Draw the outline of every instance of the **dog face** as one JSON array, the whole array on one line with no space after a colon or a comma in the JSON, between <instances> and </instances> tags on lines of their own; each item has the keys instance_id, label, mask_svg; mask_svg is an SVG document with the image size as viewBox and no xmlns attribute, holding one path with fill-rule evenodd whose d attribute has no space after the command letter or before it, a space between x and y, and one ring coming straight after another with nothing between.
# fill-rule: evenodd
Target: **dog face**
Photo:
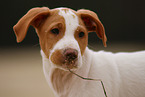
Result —
<instances>
[{"instance_id":1,"label":"dog face","mask_svg":"<svg viewBox=\"0 0 145 97\"><path fill-rule=\"evenodd\" d=\"M88 32L92 32L94 31L97 33L98 37L102 39L104 46L106 46L106 37L103 26L94 12L87 10L83 10L83 9L76 11L66 8L58 8L50 10L50 9L46 7L41 7L43 8L34 8L30 10L27 14L22 17L14 27L14 30L17 38L17 42L21 42L24 38L28 29L29 26L31 25L35 28L38 35L41 48L47 57L53 65L57 67L65 70L66 68L75 69L81 67L82 63L82 57L85 51L85 49L88 43Z\"/></svg>"},{"instance_id":2,"label":"dog face","mask_svg":"<svg viewBox=\"0 0 145 97\"><path fill-rule=\"evenodd\" d=\"M80 22L79 21L79 19L76 14L72 10L61 8L59 8L58 11L58 15L63 19L62 24L59 25L65 25L61 28L55 28L51 30L48 32L53 32L54 29L55 34L56 33L56 31L58 36L61 32L64 33L62 37L58 40L51 50L50 53L49 59L51 60L52 64L54 64L60 67L61 68L67 68L67 67L71 69L78 68L82 63L82 59L81 54L82 56L87 45L88 35L86 28L85 27L81 20ZM61 29L66 29L62 31ZM80 23L81 22L81 24L78 23ZM84 45L81 45L82 44Z\"/></svg>"}]
</instances>

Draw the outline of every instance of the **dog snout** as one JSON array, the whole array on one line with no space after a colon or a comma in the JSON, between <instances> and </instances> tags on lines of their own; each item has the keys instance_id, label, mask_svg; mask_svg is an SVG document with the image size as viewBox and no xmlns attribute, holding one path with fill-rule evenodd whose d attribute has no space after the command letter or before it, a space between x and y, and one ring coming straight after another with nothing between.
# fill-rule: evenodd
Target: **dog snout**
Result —
<instances>
[{"instance_id":1,"label":"dog snout","mask_svg":"<svg viewBox=\"0 0 145 97\"><path fill-rule=\"evenodd\" d=\"M67 68L71 69L79 67L78 66L78 62L79 60L78 55L78 51L74 49L70 48L66 48L68 49L63 49L55 50L52 54L50 58L51 58L51 60L54 64L63 68Z\"/></svg>"},{"instance_id":2,"label":"dog snout","mask_svg":"<svg viewBox=\"0 0 145 97\"><path fill-rule=\"evenodd\" d=\"M65 60L69 61L73 61L77 59L78 55L78 51L74 49L70 48L69 48L65 50L64 53Z\"/></svg>"}]
</instances>

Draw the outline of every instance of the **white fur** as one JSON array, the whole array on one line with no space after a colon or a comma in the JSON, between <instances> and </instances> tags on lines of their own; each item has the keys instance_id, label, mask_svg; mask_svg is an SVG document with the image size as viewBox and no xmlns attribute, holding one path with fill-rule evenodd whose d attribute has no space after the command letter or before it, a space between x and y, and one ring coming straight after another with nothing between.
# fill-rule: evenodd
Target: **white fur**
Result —
<instances>
[{"instance_id":1,"label":"white fur","mask_svg":"<svg viewBox=\"0 0 145 97\"><path fill-rule=\"evenodd\" d=\"M97 79L101 79L104 83L104 84L108 97L145 97L145 51L140 52L128 53L119 53L113 54L115 53L101 51L97 52L95 52L87 48L86 48L85 52L83 56L79 55L79 60L82 60L82 66L81 66L74 72L84 77L87 77ZM66 96L69 97L105 97L102 87L100 82L88 81L81 79L74 75L72 79L69 84L64 83L64 88L66 84L69 88L62 90L62 93L58 93L54 90L54 94L55 93L57 97L66 97L65 94L70 93ZM80 49L78 44L74 37L74 31L79 25L77 17L72 11L68 11L66 14L65 11L64 11L60 9L60 13L59 14L64 17L66 26L66 30L65 35L54 47L51 52L51 53L55 51L57 49L61 49L69 47L72 47L76 49L80 52ZM51 88L54 89L52 85L51 81L51 75L56 67L54 67L54 64L47 58L42 50L41 49L41 53L43 61L43 67L45 76ZM75 18L72 17L72 14L75 15Z\"/></svg>"},{"instance_id":2,"label":"white fur","mask_svg":"<svg viewBox=\"0 0 145 97\"><path fill-rule=\"evenodd\" d=\"M83 62L82 67L75 72L82 76L87 77L99 79L103 79L102 80L104 83L108 97L145 97L145 91L144 93L145 87L145 51L132 53L118 53L114 54L110 52L106 52L102 51L98 52L94 52L90 50L87 48L83 57ZM88 81L83 80L77 77L73 77L76 79L75 85L70 83L71 90L65 90L63 91L68 92L71 94L67 97L105 97L103 92L102 87L100 82ZM49 68L45 66L50 66L49 61L45 56L43 52L41 52L42 54L44 70L45 75L47 80L51 80L49 78L52 72L51 72L53 68ZM49 83L51 87L51 85L50 81L47 82Z\"/></svg>"}]
</instances>

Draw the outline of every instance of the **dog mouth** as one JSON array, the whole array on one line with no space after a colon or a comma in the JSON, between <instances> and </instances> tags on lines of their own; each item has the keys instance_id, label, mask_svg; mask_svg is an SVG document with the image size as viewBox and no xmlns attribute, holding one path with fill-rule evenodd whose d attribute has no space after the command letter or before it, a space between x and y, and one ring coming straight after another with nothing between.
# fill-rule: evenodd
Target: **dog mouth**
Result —
<instances>
[{"instance_id":1,"label":"dog mouth","mask_svg":"<svg viewBox=\"0 0 145 97\"><path fill-rule=\"evenodd\" d=\"M69 58L65 59L63 66L65 69L69 68L70 69L74 69L78 67L77 62L77 58L76 60L73 56L72 58Z\"/></svg>"}]
</instances>

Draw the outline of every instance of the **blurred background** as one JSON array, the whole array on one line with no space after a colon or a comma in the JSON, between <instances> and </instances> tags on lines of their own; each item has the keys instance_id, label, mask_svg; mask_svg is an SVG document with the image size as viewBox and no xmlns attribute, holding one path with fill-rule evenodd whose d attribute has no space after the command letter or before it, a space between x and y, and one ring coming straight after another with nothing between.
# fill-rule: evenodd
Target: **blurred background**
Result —
<instances>
[{"instance_id":1,"label":"blurred background","mask_svg":"<svg viewBox=\"0 0 145 97\"><path fill-rule=\"evenodd\" d=\"M107 45L109 46L106 48L104 48L101 42L97 37L95 33L89 33L89 44L88 46L92 49L96 51L101 50L110 51L115 53L118 52L128 52L145 50L145 0L137 0L139 1L133 0L8 0L4 0L0 3L1 11L0 20L1 18L0 27L0 34L1 32L0 39L0 97L54 97L51 91L46 82L43 74L41 58L40 54L40 50L38 38L33 27L29 28L27 35L23 42L19 43L20 44L16 43L16 38L13 31L13 27L22 16L30 9L34 7L40 7L45 6L51 9L58 7L68 7L76 10L84 8L85 9L89 9L97 13L99 17L105 28L106 33L108 40Z\"/></svg>"}]
</instances>

